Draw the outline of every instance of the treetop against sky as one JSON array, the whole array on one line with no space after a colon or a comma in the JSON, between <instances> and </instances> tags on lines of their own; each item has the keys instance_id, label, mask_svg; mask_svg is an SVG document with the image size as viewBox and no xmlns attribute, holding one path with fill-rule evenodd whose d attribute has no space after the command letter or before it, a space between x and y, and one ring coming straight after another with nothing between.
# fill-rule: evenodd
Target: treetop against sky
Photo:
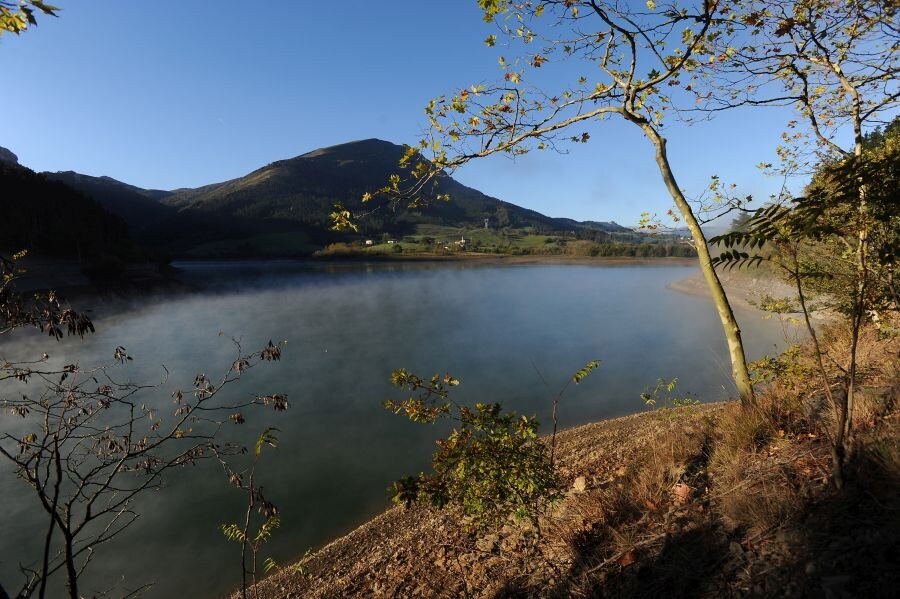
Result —
<instances>
[{"instance_id":1,"label":"treetop against sky","mask_svg":"<svg viewBox=\"0 0 900 599\"><path fill-rule=\"evenodd\" d=\"M60 2L59 18L44 17L26 34L0 37L0 49L7 77L3 97L9 115L0 144L16 152L22 163L36 170L73 170L94 175L107 175L139 186L166 189L197 186L239 176L270 162L346 141L375 137L399 143L415 143L429 123L423 109L435 97L503 79L499 59L513 60L521 48L484 44L497 26L485 23L476 2L433 3L404 0L377 3L349 0L336 9L332 3L272 3L263 10L227 9L214 1L133 3L110 0ZM460 181L502 199L551 215L635 224L643 211L663 213L672 205L652 160L652 149L628 123L611 121L589 126L591 142L570 148L570 154L532 153L514 160L500 156L470 163L455 174ZM702 193L715 173L724 181L737 183L741 194L764 198L778 191L782 181L764 176L754 165L772 161L785 123L793 117L788 107L726 111L710 121L687 126L671 118L666 130L672 164L689 196ZM561 88L582 76L590 65L552 61L529 71L530 83L549 89Z\"/></svg>"}]
</instances>

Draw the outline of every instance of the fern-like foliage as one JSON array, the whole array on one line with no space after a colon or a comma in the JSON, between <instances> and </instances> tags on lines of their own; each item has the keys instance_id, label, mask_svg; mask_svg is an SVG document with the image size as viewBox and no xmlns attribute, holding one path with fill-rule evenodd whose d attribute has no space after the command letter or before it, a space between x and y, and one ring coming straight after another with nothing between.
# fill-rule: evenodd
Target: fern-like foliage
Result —
<instances>
[{"instance_id":1,"label":"fern-like foliage","mask_svg":"<svg viewBox=\"0 0 900 599\"><path fill-rule=\"evenodd\" d=\"M279 515L272 515L261 525L254 539L254 543L265 542L270 538L274 530L280 527L281 521Z\"/></svg>"},{"instance_id":2,"label":"fern-like foliage","mask_svg":"<svg viewBox=\"0 0 900 599\"><path fill-rule=\"evenodd\" d=\"M222 524L220 528L223 534L228 540L240 543L244 543L246 541L246 537L241 527L234 523L229 524Z\"/></svg>"}]
</instances>

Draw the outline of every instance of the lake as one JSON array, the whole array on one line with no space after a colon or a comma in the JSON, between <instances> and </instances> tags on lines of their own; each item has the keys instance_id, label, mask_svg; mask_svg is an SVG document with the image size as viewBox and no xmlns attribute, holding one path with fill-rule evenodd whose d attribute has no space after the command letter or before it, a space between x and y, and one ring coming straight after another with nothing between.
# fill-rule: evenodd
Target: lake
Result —
<instances>
[{"instance_id":1,"label":"lake","mask_svg":"<svg viewBox=\"0 0 900 599\"><path fill-rule=\"evenodd\" d=\"M267 426L279 427L280 447L264 453L259 472L268 496L280 507L283 524L262 553L284 563L355 527L387 506L386 489L393 479L426 468L440 427L413 424L382 409L381 400L402 397L389 384L390 371L402 367L424 376L447 371L462 382L454 391L458 402L501 401L506 408L537 416L547 426L552 396L587 360L602 359L601 367L580 385L569 388L560 406L560 425L569 426L646 409L638 394L659 378L679 378L678 389L708 402L731 397L730 367L720 325L710 300L676 293L666 286L699 272L685 263L501 265L454 263L326 264L302 262L180 264L183 279L203 291L95 307L96 334L82 340L67 339L60 343L26 332L0 346L0 357L9 360L29 358L46 350L57 363L108 361L116 345L124 345L135 360L122 369L128 379L147 383L162 380L162 364L169 368L169 381L145 399L169 407L174 388L189 388L197 372L221 373L235 357L226 335L240 338L247 349L261 349L268 340L287 340L282 361L257 367L227 393L287 393L291 406L285 413L247 410L247 423L235 429L247 443ZM166 479L166 488L143 496L139 521L111 545L100 547L81 592L108 588L124 577L120 590L155 581L147 597L212 597L232 589L240 580L240 546L224 540L218 525L241 520L244 498L211 462L179 471ZM0 534L0 580L10 592L18 587L18 563L38 560L44 525L33 498L3 462L1 477L5 511ZM738 311L750 358L772 355L787 345L780 325L752 311Z\"/></svg>"}]
</instances>

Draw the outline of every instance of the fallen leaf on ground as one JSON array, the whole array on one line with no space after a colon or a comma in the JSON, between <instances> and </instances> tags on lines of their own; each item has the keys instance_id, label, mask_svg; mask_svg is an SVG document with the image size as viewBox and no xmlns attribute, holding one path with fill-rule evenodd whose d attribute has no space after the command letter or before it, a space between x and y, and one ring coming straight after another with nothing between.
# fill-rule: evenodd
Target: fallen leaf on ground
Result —
<instances>
[{"instance_id":1,"label":"fallen leaf on ground","mask_svg":"<svg viewBox=\"0 0 900 599\"><path fill-rule=\"evenodd\" d=\"M636 561L633 552L629 550L619 557L616 561L622 568L626 567L632 564Z\"/></svg>"},{"instance_id":2,"label":"fallen leaf on ground","mask_svg":"<svg viewBox=\"0 0 900 599\"><path fill-rule=\"evenodd\" d=\"M677 506L681 506L686 504L690 498L691 488L686 484L682 482L678 482L673 486L674 504Z\"/></svg>"}]
</instances>

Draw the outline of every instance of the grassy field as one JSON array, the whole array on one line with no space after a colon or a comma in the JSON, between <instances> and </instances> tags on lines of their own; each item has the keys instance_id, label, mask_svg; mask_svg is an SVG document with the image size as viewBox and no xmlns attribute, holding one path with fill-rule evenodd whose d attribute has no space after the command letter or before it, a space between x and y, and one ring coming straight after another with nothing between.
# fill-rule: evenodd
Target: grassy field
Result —
<instances>
[{"instance_id":1,"label":"grassy field","mask_svg":"<svg viewBox=\"0 0 900 599\"><path fill-rule=\"evenodd\" d=\"M474 227L453 227L425 224L417 225L414 233L399 238L389 239L387 235L374 239L335 243L316 253L321 256L360 256L411 255L440 256L474 254L595 257L599 256L640 257L693 256L691 249L672 237L642 235L632 232L626 233L602 234L600 242L589 239L578 239L571 234L560 232L550 235L538 233L529 228L500 230ZM365 245L370 240L373 245Z\"/></svg>"},{"instance_id":2,"label":"grassy field","mask_svg":"<svg viewBox=\"0 0 900 599\"><path fill-rule=\"evenodd\" d=\"M520 248L530 250L540 248L556 238L552 236L535 234L528 229L518 229L499 231L495 229L473 228L460 228L432 225L419 225L415 234L403 239L421 243L429 238L435 242L443 241L448 246L464 238L469 248L473 246L484 247L496 247L505 249ZM442 245L437 242L433 245Z\"/></svg>"}]
</instances>

